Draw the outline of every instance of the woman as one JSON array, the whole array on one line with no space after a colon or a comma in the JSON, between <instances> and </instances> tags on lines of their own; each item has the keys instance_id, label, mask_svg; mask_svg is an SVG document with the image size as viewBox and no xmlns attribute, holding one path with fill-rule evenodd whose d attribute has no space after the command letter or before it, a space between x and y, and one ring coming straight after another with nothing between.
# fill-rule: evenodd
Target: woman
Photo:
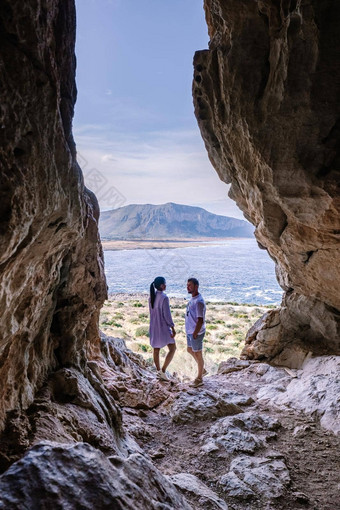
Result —
<instances>
[{"instance_id":1,"label":"woman","mask_svg":"<svg viewBox=\"0 0 340 510\"><path fill-rule=\"evenodd\" d=\"M149 331L150 337L150 343L153 349L153 357L157 372L158 377L164 380L169 380L166 374L166 370L174 356L176 348L175 340L174 338L176 334L171 314L169 303L169 299L164 292L166 288L166 282L164 277L157 277L150 286L149 311L150 309L150 327ZM160 349L167 346L169 351L166 356L162 369L160 366Z\"/></svg>"}]
</instances>

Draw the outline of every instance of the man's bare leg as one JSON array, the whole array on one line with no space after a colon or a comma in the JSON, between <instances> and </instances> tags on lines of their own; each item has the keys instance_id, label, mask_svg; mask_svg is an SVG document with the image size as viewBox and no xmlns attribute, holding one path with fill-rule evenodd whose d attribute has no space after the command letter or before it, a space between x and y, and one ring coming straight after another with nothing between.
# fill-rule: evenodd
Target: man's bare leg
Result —
<instances>
[{"instance_id":1,"label":"man's bare leg","mask_svg":"<svg viewBox=\"0 0 340 510\"><path fill-rule=\"evenodd\" d=\"M191 347L187 347L187 352L193 356L196 361L196 358L194 352Z\"/></svg>"},{"instance_id":2,"label":"man's bare leg","mask_svg":"<svg viewBox=\"0 0 340 510\"><path fill-rule=\"evenodd\" d=\"M153 358L157 371L160 371L160 348L154 348L153 351Z\"/></svg>"},{"instance_id":3,"label":"man's bare leg","mask_svg":"<svg viewBox=\"0 0 340 510\"><path fill-rule=\"evenodd\" d=\"M204 364L203 356L202 351L196 351L198 352L194 352L195 357L198 367L198 372L197 379L202 379L203 376Z\"/></svg>"},{"instance_id":4,"label":"man's bare leg","mask_svg":"<svg viewBox=\"0 0 340 510\"><path fill-rule=\"evenodd\" d=\"M165 359L163 365L162 370L164 373L171 362L174 356L176 349L176 345L174 344L169 344L167 345L168 349L168 352Z\"/></svg>"},{"instance_id":5,"label":"man's bare leg","mask_svg":"<svg viewBox=\"0 0 340 510\"><path fill-rule=\"evenodd\" d=\"M204 362L203 358L202 351L198 351L198 352L193 351L191 347L187 347L187 352L192 355L196 362L198 366L198 373L197 378L202 380L204 367Z\"/></svg>"}]
</instances>

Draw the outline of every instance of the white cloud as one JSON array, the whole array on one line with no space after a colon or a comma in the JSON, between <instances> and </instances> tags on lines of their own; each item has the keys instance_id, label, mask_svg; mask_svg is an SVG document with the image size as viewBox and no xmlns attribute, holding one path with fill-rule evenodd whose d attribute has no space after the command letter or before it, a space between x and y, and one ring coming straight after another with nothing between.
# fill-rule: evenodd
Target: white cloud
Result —
<instances>
[{"instance_id":1,"label":"white cloud","mask_svg":"<svg viewBox=\"0 0 340 510\"><path fill-rule=\"evenodd\" d=\"M242 218L242 213L227 195L229 186L221 182L209 161L198 131L190 130L159 131L128 135L111 130L106 126L88 127L80 126L75 132L80 164L84 172L85 182L96 194L102 208L121 205L124 197L124 205L131 203L155 203L175 202L190 205L198 205L216 213Z\"/></svg>"}]
</instances>

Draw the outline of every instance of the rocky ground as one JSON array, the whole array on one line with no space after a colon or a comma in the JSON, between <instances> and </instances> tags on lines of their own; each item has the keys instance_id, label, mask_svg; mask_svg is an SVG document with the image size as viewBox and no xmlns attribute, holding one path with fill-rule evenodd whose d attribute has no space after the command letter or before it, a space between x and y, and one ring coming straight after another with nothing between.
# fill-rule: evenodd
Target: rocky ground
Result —
<instances>
[{"instance_id":1,"label":"rocky ground","mask_svg":"<svg viewBox=\"0 0 340 510\"><path fill-rule=\"evenodd\" d=\"M193 510L295 510L299 509L334 510L338 508L339 477L340 415L339 384L340 357L329 356L307 359L301 369L296 370L274 367L269 364L231 358L220 364L218 374L205 376L203 387L193 388L175 375L169 382L160 381L142 357L126 348L124 340L102 335L100 349L87 366L86 377L74 368L61 369L52 374L26 413L12 415L0 440L0 509L13 510L24 508L82 509Z\"/></svg>"},{"instance_id":2,"label":"rocky ground","mask_svg":"<svg viewBox=\"0 0 340 510\"><path fill-rule=\"evenodd\" d=\"M289 395L291 385L302 379L302 371L289 371L264 364L237 361L233 359L221 366L220 374L206 377L203 388L194 389L175 381L171 383L158 383L172 393L165 402L153 409L137 409L125 408L124 421L140 445L160 471L169 477L195 509L281 509L289 510L307 508L322 510L334 510L340 507L338 500L339 488L339 454L340 438L333 433L320 427L318 412L304 413L290 405L276 404L273 391ZM329 386L337 384L335 374ZM339 413L339 402L334 405Z\"/></svg>"}]
</instances>

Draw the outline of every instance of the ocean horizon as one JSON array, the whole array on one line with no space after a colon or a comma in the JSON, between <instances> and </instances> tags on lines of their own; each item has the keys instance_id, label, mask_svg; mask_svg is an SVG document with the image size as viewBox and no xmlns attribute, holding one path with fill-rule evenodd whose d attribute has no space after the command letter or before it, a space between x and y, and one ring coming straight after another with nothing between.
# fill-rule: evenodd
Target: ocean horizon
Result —
<instances>
[{"instance_id":1,"label":"ocean horizon","mask_svg":"<svg viewBox=\"0 0 340 510\"><path fill-rule=\"evenodd\" d=\"M276 280L274 263L265 250L260 250L255 239L237 239L233 238L210 245L169 249L147 249L104 251L105 271L110 294L148 294L150 285L156 276L165 276L167 283L166 293L170 297L178 297L187 298L186 284L188 277L196 277L200 282L200 291L206 300L213 301L236 302L241 304L272 305L279 305L281 301L283 292Z\"/></svg>"}]
</instances>

